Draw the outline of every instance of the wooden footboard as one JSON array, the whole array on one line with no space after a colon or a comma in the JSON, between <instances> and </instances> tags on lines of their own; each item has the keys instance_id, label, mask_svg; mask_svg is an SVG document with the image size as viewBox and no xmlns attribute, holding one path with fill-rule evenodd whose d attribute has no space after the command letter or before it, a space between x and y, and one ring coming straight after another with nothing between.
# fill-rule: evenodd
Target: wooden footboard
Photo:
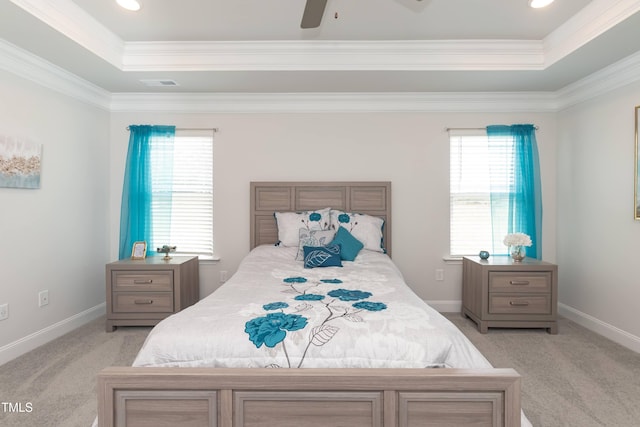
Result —
<instances>
[{"instance_id":1,"label":"wooden footboard","mask_svg":"<svg viewBox=\"0 0 640 427\"><path fill-rule=\"evenodd\" d=\"M520 376L512 369L467 370L455 369L257 369L173 368L114 368L104 369L98 376L98 420L100 426L139 427L145 426L270 427L317 427L342 426L346 427L503 426L520 426L521 418L520 397Z\"/></svg>"}]
</instances>

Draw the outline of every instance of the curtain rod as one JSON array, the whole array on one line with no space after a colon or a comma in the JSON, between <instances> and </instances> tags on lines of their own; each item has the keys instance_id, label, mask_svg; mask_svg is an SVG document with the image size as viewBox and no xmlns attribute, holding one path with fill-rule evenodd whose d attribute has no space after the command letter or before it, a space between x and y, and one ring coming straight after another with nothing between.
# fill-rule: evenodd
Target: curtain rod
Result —
<instances>
[{"instance_id":1,"label":"curtain rod","mask_svg":"<svg viewBox=\"0 0 640 427\"><path fill-rule=\"evenodd\" d=\"M448 127L444 129L446 130L444 131L448 132L452 130L486 130L486 126L485 128L460 128ZM534 129L537 130L540 128L538 126L534 126Z\"/></svg>"},{"instance_id":2,"label":"curtain rod","mask_svg":"<svg viewBox=\"0 0 640 427\"><path fill-rule=\"evenodd\" d=\"M217 128L177 128L176 126L176 131L205 131L210 130L214 132L215 133L219 131L219 129ZM129 131L130 129L129 125L128 127L127 125L126 130Z\"/></svg>"}]
</instances>

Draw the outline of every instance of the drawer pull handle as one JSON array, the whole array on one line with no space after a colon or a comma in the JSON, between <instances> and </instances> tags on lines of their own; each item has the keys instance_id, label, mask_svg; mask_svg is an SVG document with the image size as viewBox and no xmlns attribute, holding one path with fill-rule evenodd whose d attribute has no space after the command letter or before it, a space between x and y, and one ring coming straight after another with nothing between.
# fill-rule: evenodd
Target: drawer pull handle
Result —
<instances>
[{"instance_id":1,"label":"drawer pull handle","mask_svg":"<svg viewBox=\"0 0 640 427\"><path fill-rule=\"evenodd\" d=\"M519 281L517 280L511 280L510 283L512 285L520 286L524 286L529 285L530 282L526 280Z\"/></svg>"},{"instance_id":2,"label":"drawer pull handle","mask_svg":"<svg viewBox=\"0 0 640 427\"><path fill-rule=\"evenodd\" d=\"M134 300L134 303L138 305L145 305L152 304L153 302L153 300L149 299L147 300Z\"/></svg>"},{"instance_id":3,"label":"drawer pull handle","mask_svg":"<svg viewBox=\"0 0 640 427\"><path fill-rule=\"evenodd\" d=\"M512 306L528 306L529 304L529 302L527 301L519 301L521 302L515 301L510 301L509 305L510 304Z\"/></svg>"},{"instance_id":4,"label":"drawer pull handle","mask_svg":"<svg viewBox=\"0 0 640 427\"><path fill-rule=\"evenodd\" d=\"M134 280L134 284L149 284L153 283L153 280L151 279L147 279L149 280Z\"/></svg>"}]
</instances>

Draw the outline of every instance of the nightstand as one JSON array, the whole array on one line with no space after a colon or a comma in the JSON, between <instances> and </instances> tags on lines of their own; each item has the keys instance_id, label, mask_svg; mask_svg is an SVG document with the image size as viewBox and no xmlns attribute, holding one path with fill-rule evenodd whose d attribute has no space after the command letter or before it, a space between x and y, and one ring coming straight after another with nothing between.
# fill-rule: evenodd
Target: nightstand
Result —
<instances>
[{"instance_id":1,"label":"nightstand","mask_svg":"<svg viewBox=\"0 0 640 427\"><path fill-rule=\"evenodd\" d=\"M514 328L546 328L549 333L557 335L557 265L527 257L521 262L514 262L509 256L495 256L485 260L475 257L463 257L462 315L473 320L481 333L486 333L490 327Z\"/></svg>"},{"instance_id":2,"label":"nightstand","mask_svg":"<svg viewBox=\"0 0 640 427\"><path fill-rule=\"evenodd\" d=\"M197 302L199 298L199 263L197 257L174 257L166 261L160 256L153 256L140 260L123 259L106 265L106 288L107 310L106 331L111 332L118 326L150 326L155 325L161 320Z\"/></svg>"}]
</instances>

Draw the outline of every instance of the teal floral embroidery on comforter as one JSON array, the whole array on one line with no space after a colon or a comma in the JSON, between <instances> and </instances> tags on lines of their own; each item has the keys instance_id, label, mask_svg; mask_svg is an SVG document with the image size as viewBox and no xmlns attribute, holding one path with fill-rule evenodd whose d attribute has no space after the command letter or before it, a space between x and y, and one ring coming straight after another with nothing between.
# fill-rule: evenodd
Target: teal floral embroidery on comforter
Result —
<instances>
[{"instance_id":1,"label":"teal floral embroidery on comforter","mask_svg":"<svg viewBox=\"0 0 640 427\"><path fill-rule=\"evenodd\" d=\"M295 294L292 304L282 301L266 303L261 307L266 311L281 311L268 313L264 316L254 318L246 322L245 329L250 341L258 348L264 347L273 348L279 345L284 353L288 367L292 367L290 358L286 345L287 332L301 331L310 326L307 343L296 367L301 368L306 356L313 346L319 347L328 344L335 335L340 332L339 320L345 320L351 322L365 322L363 314L367 312L377 312L387 309L387 304L380 302L365 301L374 295L370 292L357 289L346 289L342 288L330 290L324 294L311 292L321 284L338 285L344 282L339 279L322 279L314 283L303 277L289 277L282 280L288 288L282 292L289 294ZM324 320L316 325L309 325L309 319L299 313L316 308L316 304L326 312ZM353 303L346 308L336 306L341 302L348 302ZM269 367L282 367L276 364Z\"/></svg>"},{"instance_id":2,"label":"teal floral embroidery on comforter","mask_svg":"<svg viewBox=\"0 0 640 427\"><path fill-rule=\"evenodd\" d=\"M295 331L304 328L307 324L307 318L295 314L273 313L268 313L266 316L253 319L246 323L245 331L249 334L250 339L259 349L263 344L268 347L274 347L286 338L286 331Z\"/></svg>"}]
</instances>

